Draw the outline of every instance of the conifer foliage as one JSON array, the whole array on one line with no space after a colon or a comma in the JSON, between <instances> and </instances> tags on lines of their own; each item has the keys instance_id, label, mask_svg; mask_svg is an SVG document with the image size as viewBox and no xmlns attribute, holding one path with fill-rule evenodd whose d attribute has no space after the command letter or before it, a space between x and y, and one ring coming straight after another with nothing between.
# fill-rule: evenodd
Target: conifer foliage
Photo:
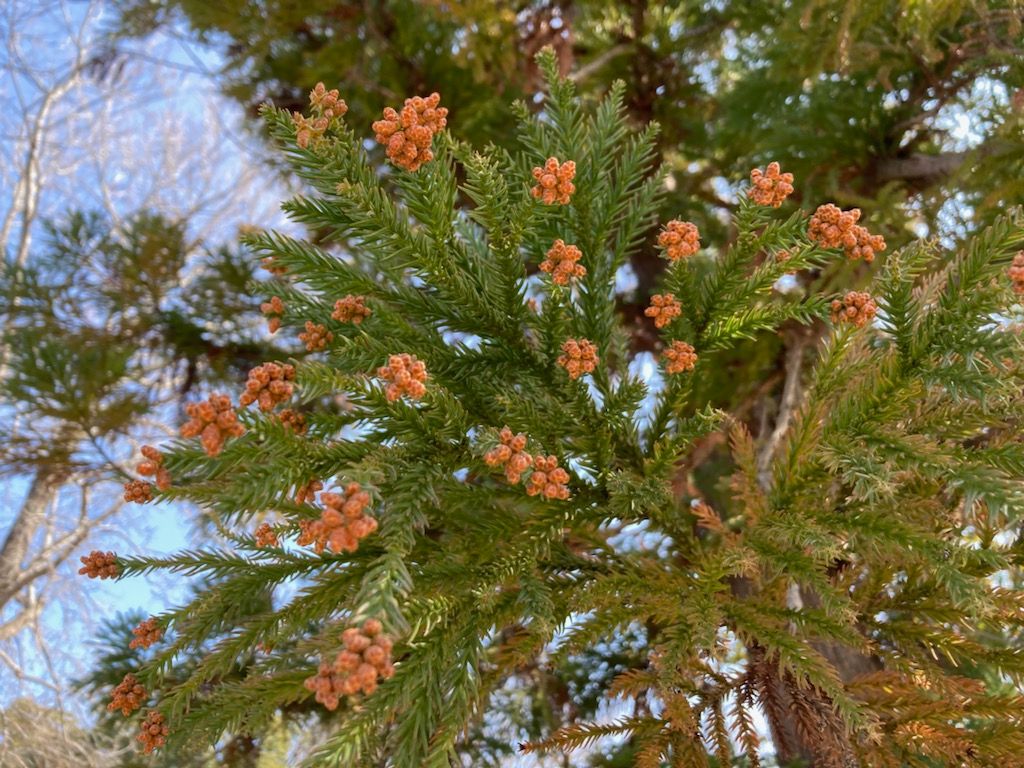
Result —
<instances>
[{"instance_id":1,"label":"conifer foliage","mask_svg":"<svg viewBox=\"0 0 1024 768\"><path fill-rule=\"evenodd\" d=\"M189 499L215 514L232 544L156 558L89 556L83 572L124 577L162 569L206 578L194 601L153 618L150 655L132 679L152 693L139 736L148 752L169 741L259 730L294 703L316 700L334 712L330 734L311 760L316 765L450 766L475 732L495 733L485 714L507 685L528 685L523 669L560 666L607 643L630 644L629 662L596 683L625 713L615 720L567 722L520 746L525 752L568 751L626 737L639 766L759 764L758 710L767 718L776 755L821 766L1018 765L1024 752L1023 658L1008 643L1024 622L1024 599L1012 584L1024 449L1016 435L1022 383L1020 336L1012 324L1014 254L1024 246L1024 219L1011 213L956 255L921 243L867 266L885 244L856 213L825 206L814 217L781 209L795 181L773 163L738 200L733 245L713 253L690 222L654 220L664 181L654 163L657 126L629 131L618 84L593 111L584 110L548 52L539 57L549 90L538 117L519 106L521 150L473 149L450 138L439 97L413 98L372 127L345 124L337 92L315 89L311 117L266 110L271 130L313 192L285 203L290 216L345 247L336 251L276 232L251 235L248 245L275 269L267 313L293 344L295 360L258 367L239 394L259 408L243 409L221 394L191 408L180 441L159 448L172 484L150 489L155 499ZM747 339L782 330L795 339L774 428L752 433L742 416L714 408L699 379ZM631 252L642 247L661 247L666 265L650 318L660 338L660 373L644 378L616 311L618 277ZM732 459L711 478L688 479L695 452L724 433ZM873 279L863 292L824 293L822 275L851 274L848 258ZM387 145L393 171L383 179L367 159L363 145L373 131ZM202 659L182 677L175 660L202 651ZM252 610L253 591L276 593L262 610ZM775 290L784 275L795 275L802 291ZM271 509L279 522L251 532Z\"/></svg>"}]
</instances>

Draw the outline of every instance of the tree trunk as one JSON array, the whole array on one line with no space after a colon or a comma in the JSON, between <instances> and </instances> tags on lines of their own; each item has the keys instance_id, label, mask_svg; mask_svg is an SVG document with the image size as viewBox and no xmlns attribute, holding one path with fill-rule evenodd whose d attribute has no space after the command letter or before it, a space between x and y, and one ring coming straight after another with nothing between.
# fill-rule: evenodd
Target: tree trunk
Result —
<instances>
[{"instance_id":1,"label":"tree trunk","mask_svg":"<svg viewBox=\"0 0 1024 768\"><path fill-rule=\"evenodd\" d=\"M774 685L784 688L782 695L788 698L788 706L781 711L785 713L776 723L769 719L774 736L777 729L788 737L793 736L793 752L785 753L779 748L779 761L783 766L788 761L803 761L813 768L859 768L860 764L855 755L853 747L842 723L834 714L830 700L822 692L811 689L798 689L792 680L782 680L777 668L768 671ZM840 643L812 642L812 646L834 667L841 681L847 683L860 676L880 670L883 666L877 657L865 655ZM820 601L813 591L802 588L799 593L803 606L818 607Z\"/></svg>"},{"instance_id":2,"label":"tree trunk","mask_svg":"<svg viewBox=\"0 0 1024 768\"><path fill-rule=\"evenodd\" d=\"M805 766L809 768L861 768L852 743L826 695L813 687L800 687L789 675L781 675L775 664L765 664L758 676L762 702L766 702L766 694L771 697L771 705L766 707L778 761L781 766Z\"/></svg>"},{"instance_id":3,"label":"tree trunk","mask_svg":"<svg viewBox=\"0 0 1024 768\"><path fill-rule=\"evenodd\" d=\"M62 467L42 465L36 472L27 495L11 525L0 549L0 610L15 596L22 586L22 573L27 566L25 560L29 553L33 539L44 523L47 509L54 499L67 473Z\"/></svg>"},{"instance_id":4,"label":"tree trunk","mask_svg":"<svg viewBox=\"0 0 1024 768\"><path fill-rule=\"evenodd\" d=\"M779 764L783 766L804 766L808 768L860 768L853 744L844 724L835 712L830 698L823 692L781 671L776 661L767 657L764 649L756 644L748 649L750 679L756 690L769 724ZM774 429L762 436L757 465L758 483L764 493L770 493L772 482L772 462L802 399L803 352L809 341L804 331L790 334L780 360L785 376ZM879 660L838 643L812 642L812 646L834 667L843 683L880 668ZM820 607L820 599L814 591L793 583L787 598L788 607L796 610ZM732 584L732 593L741 600L753 595L753 585L746 579L735 579Z\"/></svg>"}]
</instances>

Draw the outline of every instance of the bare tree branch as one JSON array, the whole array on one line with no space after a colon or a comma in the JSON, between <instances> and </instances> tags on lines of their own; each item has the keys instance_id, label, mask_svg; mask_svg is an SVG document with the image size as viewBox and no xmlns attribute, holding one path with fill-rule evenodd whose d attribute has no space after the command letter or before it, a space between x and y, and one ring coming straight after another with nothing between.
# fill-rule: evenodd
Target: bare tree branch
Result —
<instances>
[{"instance_id":1,"label":"bare tree branch","mask_svg":"<svg viewBox=\"0 0 1024 768\"><path fill-rule=\"evenodd\" d=\"M952 152L934 155L917 154L902 158L889 158L881 160L877 167L877 178L883 182L897 180L933 182L950 175L960 169L971 153L967 152Z\"/></svg>"},{"instance_id":2,"label":"bare tree branch","mask_svg":"<svg viewBox=\"0 0 1024 768\"><path fill-rule=\"evenodd\" d=\"M757 459L757 472L759 485L766 490L770 488L772 483L771 472L771 465L778 447L789 428L793 415L799 406L802 396L801 374L804 350L808 341L802 335L794 335L786 351L784 385L774 428L761 447Z\"/></svg>"}]
</instances>

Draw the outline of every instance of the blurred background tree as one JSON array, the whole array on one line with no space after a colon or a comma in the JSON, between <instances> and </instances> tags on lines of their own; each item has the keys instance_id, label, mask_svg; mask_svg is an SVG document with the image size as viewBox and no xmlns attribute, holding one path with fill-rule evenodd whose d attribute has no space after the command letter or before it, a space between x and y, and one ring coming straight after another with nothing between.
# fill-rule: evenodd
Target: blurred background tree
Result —
<instances>
[{"instance_id":1,"label":"blurred background tree","mask_svg":"<svg viewBox=\"0 0 1024 768\"><path fill-rule=\"evenodd\" d=\"M70 682L87 672L93 653L82 645L94 636L96 621L114 611L114 601L100 590L84 590L76 574L82 550L118 539L141 548L153 546L154 530L163 541L180 539L204 523L197 513L150 518L123 504L121 483L134 466L140 443L159 440L184 400L206 386L232 386L253 365L272 354L249 283L257 265L233 243L240 225L273 215L279 194L263 178L253 148L231 134L230 106L220 102L215 124L203 113L211 104L191 61L156 34L108 67L97 44L113 9L106 1L14 0L0 4L0 298L0 488L5 502L0 507L0 766L105 765L135 759L134 733L119 741L89 730L88 700L77 694ZM243 147L251 168L236 162ZM128 601L152 599L140 589Z\"/></svg>"},{"instance_id":2,"label":"blurred background tree","mask_svg":"<svg viewBox=\"0 0 1024 768\"><path fill-rule=\"evenodd\" d=\"M100 746L87 730L73 723L66 723L66 714L59 708L43 706L30 698L17 698L3 709L3 737L0 741L0 764L14 768L97 768L103 765L109 765L110 754Z\"/></svg>"},{"instance_id":3,"label":"blurred background tree","mask_svg":"<svg viewBox=\"0 0 1024 768\"><path fill-rule=\"evenodd\" d=\"M1024 189L1024 28L1017 0L930 2L903 0L708 0L661 3L644 0L427 0L267 2L260 0L115 0L122 11L120 33L136 36L185 20L195 35L224 51L224 91L254 112L265 100L292 110L302 109L310 86L320 80L343 91L352 125L369 125L384 107L410 95L440 91L451 110L450 126L457 137L498 144L510 139L510 102L537 92L539 77L532 56L545 45L555 46L563 69L584 93L601 94L616 78L626 81L628 110L639 124L655 119L662 125L661 148L673 170L666 209L695 221L708 233L721 226L721 212L735 205L727 182L774 158L796 174L799 197L807 203L827 199L861 208L890 239L945 232L962 235Z\"/></svg>"},{"instance_id":4,"label":"blurred background tree","mask_svg":"<svg viewBox=\"0 0 1024 768\"><path fill-rule=\"evenodd\" d=\"M0 639L10 641L27 628L46 636L47 587L65 586L56 576L66 563L75 568L85 542L103 531L129 539L132 531L124 526L120 484L131 477L140 442L168 436L159 423L176 420L179 407L194 388L234 382L273 352L261 339L261 318L245 287L252 278L253 263L236 249L208 250L186 239L185 225L149 212L137 213L117 227L103 214L72 212L61 222L47 222L24 267L8 263L0 273L0 317L4 317L4 375L0 385L5 442L0 450L0 470L7 479L20 478L28 486L21 504L14 508L0 544L0 608L5 618ZM5 657L13 677L27 674L9 653ZM116 641L124 646L128 631Z\"/></svg>"}]
</instances>

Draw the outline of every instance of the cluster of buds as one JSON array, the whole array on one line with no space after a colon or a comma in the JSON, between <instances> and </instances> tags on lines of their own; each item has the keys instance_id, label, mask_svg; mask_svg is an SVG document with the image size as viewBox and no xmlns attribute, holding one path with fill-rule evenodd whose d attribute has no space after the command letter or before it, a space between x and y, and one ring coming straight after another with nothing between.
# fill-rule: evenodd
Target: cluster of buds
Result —
<instances>
[{"instance_id":1,"label":"cluster of buds","mask_svg":"<svg viewBox=\"0 0 1024 768\"><path fill-rule=\"evenodd\" d=\"M264 522L255 529L254 535L256 545L260 547L274 547L278 546L279 542L278 536L269 523Z\"/></svg>"},{"instance_id":2,"label":"cluster of buds","mask_svg":"<svg viewBox=\"0 0 1024 768\"><path fill-rule=\"evenodd\" d=\"M660 329L664 327L681 315L681 305L672 292L671 293L653 295L651 299L651 306L645 309L645 315L654 319L655 326Z\"/></svg>"},{"instance_id":3,"label":"cluster of buds","mask_svg":"<svg viewBox=\"0 0 1024 768\"><path fill-rule=\"evenodd\" d=\"M570 496L567 484L570 478L567 472L558 466L558 459L554 456L532 456L525 450L527 439L524 433L514 434L509 427L504 426L499 434L500 443L483 456L486 465L493 467L503 467L508 481L514 484L520 482L523 473L532 467L532 471L527 481L527 494L531 496L542 495L548 499L566 499Z\"/></svg>"},{"instance_id":4,"label":"cluster of buds","mask_svg":"<svg viewBox=\"0 0 1024 768\"><path fill-rule=\"evenodd\" d=\"M245 407L254 402L258 403L260 410L266 412L271 411L274 407L290 398L293 393L293 386L291 382L295 379L295 369L292 365L269 362L252 369L249 373L245 388L239 400L241 406Z\"/></svg>"},{"instance_id":5,"label":"cluster of buds","mask_svg":"<svg viewBox=\"0 0 1024 768\"><path fill-rule=\"evenodd\" d=\"M169 472L163 465L163 455L155 448L148 445L141 446L141 452L146 460L138 464L136 469L140 475L147 476L153 476L155 479L155 484L158 489L165 492L171 485L171 477Z\"/></svg>"},{"instance_id":6,"label":"cluster of buds","mask_svg":"<svg viewBox=\"0 0 1024 768\"><path fill-rule=\"evenodd\" d=\"M439 106L441 96L436 92L425 98L416 96L405 100L401 113L390 107L383 110L383 119L374 122L372 126L377 141L385 146L386 154L393 164L409 171L415 171L434 158L431 147L434 135L445 128L448 109Z\"/></svg>"},{"instance_id":7,"label":"cluster of buds","mask_svg":"<svg viewBox=\"0 0 1024 768\"><path fill-rule=\"evenodd\" d=\"M285 311L285 305L279 296L274 296L267 302L263 302L260 306L261 313L268 316L268 329L271 334L275 333L281 326L281 321Z\"/></svg>"},{"instance_id":8,"label":"cluster of buds","mask_svg":"<svg viewBox=\"0 0 1024 768\"><path fill-rule=\"evenodd\" d=\"M272 275L279 276L286 274L287 270L285 267L277 265L275 257L271 256L266 256L261 261L261 266Z\"/></svg>"},{"instance_id":9,"label":"cluster of buds","mask_svg":"<svg viewBox=\"0 0 1024 768\"><path fill-rule=\"evenodd\" d=\"M750 176L752 186L748 189L748 196L755 203L762 206L779 207L786 198L794 191L793 182L794 178L792 173L782 173L779 162L771 162L763 173L758 167L752 170Z\"/></svg>"},{"instance_id":10,"label":"cluster of buds","mask_svg":"<svg viewBox=\"0 0 1024 768\"><path fill-rule=\"evenodd\" d=\"M564 205L569 204L572 195L576 189L573 181L576 171L575 161L566 161L562 164L556 157L549 157L542 167L538 166L532 169L532 174L537 183L531 190L532 197L540 199L546 205L560 204Z\"/></svg>"},{"instance_id":11,"label":"cluster of buds","mask_svg":"<svg viewBox=\"0 0 1024 768\"><path fill-rule=\"evenodd\" d=\"M582 265L577 263L582 256L580 249L574 245L566 245L562 239L556 239L551 248L547 251L545 260L540 263L539 270L552 274L552 282L557 285L567 285L571 278L579 278L585 276L588 270Z\"/></svg>"},{"instance_id":12,"label":"cluster of buds","mask_svg":"<svg viewBox=\"0 0 1024 768\"><path fill-rule=\"evenodd\" d=\"M337 321L345 323L349 322L358 325L372 314L372 310L365 305L365 297L349 294L344 297L336 301L332 314L332 318Z\"/></svg>"},{"instance_id":13,"label":"cluster of buds","mask_svg":"<svg viewBox=\"0 0 1024 768\"><path fill-rule=\"evenodd\" d=\"M1013 289L1016 294L1024 294L1024 251L1020 251L1014 257L1012 263L1007 272L1008 276L1013 284Z\"/></svg>"},{"instance_id":14,"label":"cluster of buds","mask_svg":"<svg viewBox=\"0 0 1024 768\"><path fill-rule=\"evenodd\" d=\"M428 379L425 363L419 360L413 355L406 353L389 355L388 364L378 369L378 377L389 383L384 391L388 401L394 401L407 394L412 399L418 399L424 396L426 389L425 384Z\"/></svg>"},{"instance_id":15,"label":"cluster of buds","mask_svg":"<svg viewBox=\"0 0 1024 768\"><path fill-rule=\"evenodd\" d=\"M344 101L339 98L339 93L337 89L327 90L322 82L318 82L309 95L310 105L313 111L317 114L325 116L331 119L342 117L348 111Z\"/></svg>"},{"instance_id":16,"label":"cluster of buds","mask_svg":"<svg viewBox=\"0 0 1024 768\"><path fill-rule=\"evenodd\" d=\"M301 505L315 500L315 494L323 488L323 482L315 479L305 484L296 488L295 503Z\"/></svg>"},{"instance_id":17,"label":"cluster of buds","mask_svg":"<svg viewBox=\"0 0 1024 768\"><path fill-rule=\"evenodd\" d=\"M526 493L530 496L541 495L547 499L555 499L564 500L569 498L569 491L567 484L570 478L567 472L562 468L558 466L558 459L553 455L546 456L536 456L533 463L534 468L529 478Z\"/></svg>"},{"instance_id":18,"label":"cluster of buds","mask_svg":"<svg viewBox=\"0 0 1024 768\"><path fill-rule=\"evenodd\" d=\"M164 746L170 729L166 724L164 716L156 710L149 710L140 727L140 732L137 738L143 745L144 753L149 754L157 748Z\"/></svg>"},{"instance_id":19,"label":"cluster of buds","mask_svg":"<svg viewBox=\"0 0 1024 768\"><path fill-rule=\"evenodd\" d=\"M358 483L348 483L343 494L325 492L321 494L321 501L325 507L317 521L302 521L300 535L297 540L298 545L312 545L317 554L322 553L325 547L335 553L356 551L360 540L372 534L377 528L377 520L364 512L371 502L369 493L363 491Z\"/></svg>"},{"instance_id":20,"label":"cluster of buds","mask_svg":"<svg viewBox=\"0 0 1024 768\"><path fill-rule=\"evenodd\" d=\"M846 254L849 259L854 259L861 258L866 262L870 263L874 260L876 253L886 250L886 244L883 236L870 234L866 228L858 226L854 232L856 239L855 245L851 248L846 248Z\"/></svg>"},{"instance_id":21,"label":"cluster of buds","mask_svg":"<svg viewBox=\"0 0 1024 768\"><path fill-rule=\"evenodd\" d=\"M279 420L282 426L287 430L299 435L303 434L307 431L308 427L306 418L304 414L293 409L283 409L279 414Z\"/></svg>"},{"instance_id":22,"label":"cluster of buds","mask_svg":"<svg viewBox=\"0 0 1024 768\"><path fill-rule=\"evenodd\" d=\"M863 258L867 262L873 261L876 253L886 250L886 243L881 235L871 235L866 228L858 224L862 212L855 208L845 212L833 204L829 203L818 207L809 222L808 237L823 248L842 248L849 259Z\"/></svg>"},{"instance_id":23,"label":"cluster of buds","mask_svg":"<svg viewBox=\"0 0 1024 768\"><path fill-rule=\"evenodd\" d=\"M774 259L779 264L784 264L790 260L792 256L791 251L783 249L774 253ZM787 271L787 274L795 274L795 270Z\"/></svg>"},{"instance_id":24,"label":"cluster of buds","mask_svg":"<svg viewBox=\"0 0 1024 768\"><path fill-rule=\"evenodd\" d=\"M296 130L296 141L299 147L306 148L313 142L322 138L334 121L344 116L348 109L347 105L339 96L339 92L335 89L327 90L322 82L318 82L314 89L309 94L311 113L311 117L306 117L297 112L293 113L292 119Z\"/></svg>"},{"instance_id":25,"label":"cluster of buds","mask_svg":"<svg viewBox=\"0 0 1024 768\"><path fill-rule=\"evenodd\" d=\"M305 321L305 331L299 333L299 338L305 345L306 350L311 352L322 350L333 341L333 333L321 324L315 324L311 321Z\"/></svg>"},{"instance_id":26,"label":"cluster of buds","mask_svg":"<svg viewBox=\"0 0 1024 768\"><path fill-rule=\"evenodd\" d=\"M160 640L163 635L163 630L158 624L156 619L152 617L143 621L132 630L134 637L129 644L130 649L140 648L144 649L148 648Z\"/></svg>"},{"instance_id":27,"label":"cluster of buds","mask_svg":"<svg viewBox=\"0 0 1024 768\"><path fill-rule=\"evenodd\" d=\"M315 699L329 710L336 710L341 696L353 696L361 693L369 695L376 691L379 679L390 679L394 674L394 667L391 658L393 643L390 637L382 633L382 624L373 618L363 622L362 628L350 627L343 632L342 637L345 649L340 652L332 665L321 664L316 675L307 679L304 683L306 689L315 692Z\"/></svg>"},{"instance_id":28,"label":"cluster of buds","mask_svg":"<svg viewBox=\"0 0 1024 768\"><path fill-rule=\"evenodd\" d=\"M79 569L78 573L87 577L105 579L118 577L120 570L117 563L117 556L112 552L91 551L87 556L79 557L84 566Z\"/></svg>"},{"instance_id":29,"label":"cluster of buds","mask_svg":"<svg viewBox=\"0 0 1024 768\"><path fill-rule=\"evenodd\" d=\"M533 461L531 455L525 451L527 439L524 433L514 434L509 427L505 425L499 435L500 443L484 455L484 460L487 465L493 467L503 466L508 481L514 484L520 481L522 473L528 469Z\"/></svg>"},{"instance_id":30,"label":"cluster of buds","mask_svg":"<svg viewBox=\"0 0 1024 768\"><path fill-rule=\"evenodd\" d=\"M119 710L126 717L136 710L141 708L147 697L146 689L141 685L133 674L128 673L118 685L113 689L112 700L106 708L112 712Z\"/></svg>"},{"instance_id":31,"label":"cluster of buds","mask_svg":"<svg viewBox=\"0 0 1024 768\"><path fill-rule=\"evenodd\" d=\"M857 327L862 327L875 317L877 310L877 306L868 292L849 291L842 300L836 299L831 302L831 316L833 322L845 321L851 323Z\"/></svg>"},{"instance_id":32,"label":"cluster of buds","mask_svg":"<svg viewBox=\"0 0 1024 768\"><path fill-rule=\"evenodd\" d=\"M667 223L658 237L658 244L665 252L666 257L673 262L679 259L689 257L696 253L700 249L699 230L693 223L673 220Z\"/></svg>"},{"instance_id":33,"label":"cluster of buds","mask_svg":"<svg viewBox=\"0 0 1024 768\"><path fill-rule=\"evenodd\" d=\"M143 504L147 503L153 499L153 487L150 483L140 480L130 480L123 485L124 491L123 496L124 502Z\"/></svg>"},{"instance_id":34,"label":"cluster of buds","mask_svg":"<svg viewBox=\"0 0 1024 768\"><path fill-rule=\"evenodd\" d=\"M664 351L663 356L667 361L666 370L669 374L673 374L691 371L695 366L698 358L693 346L683 341L676 340Z\"/></svg>"},{"instance_id":35,"label":"cluster of buds","mask_svg":"<svg viewBox=\"0 0 1024 768\"><path fill-rule=\"evenodd\" d=\"M227 395L211 394L206 402L186 404L186 413L190 419L181 427L180 434L185 438L199 436L203 447L207 454L212 457L219 455L227 438L240 436L246 432L244 426L238 422L236 413Z\"/></svg>"},{"instance_id":36,"label":"cluster of buds","mask_svg":"<svg viewBox=\"0 0 1024 768\"><path fill-rule=\"evenodd\" d=\"M599 360L596 346L587 339L574 339L570 338L563 343L561 348L564 353L557 358L557 363L566 369L570 378L574 380L586 373L592 372L596 367Z\"/></svg>"},{"instance_id":37,"label":"cluster of buds","mask_svg":"<svg viewBox=\"0 0 1024 768\"><path fill-rule=\"evenodd\" d=\"M296 132L296 142L300 148L306 149L313 140L322 138L329 126L330 121L322 117L307 117L298 112L293 112L292 119Z\"/></svg>"}]
</instances>

